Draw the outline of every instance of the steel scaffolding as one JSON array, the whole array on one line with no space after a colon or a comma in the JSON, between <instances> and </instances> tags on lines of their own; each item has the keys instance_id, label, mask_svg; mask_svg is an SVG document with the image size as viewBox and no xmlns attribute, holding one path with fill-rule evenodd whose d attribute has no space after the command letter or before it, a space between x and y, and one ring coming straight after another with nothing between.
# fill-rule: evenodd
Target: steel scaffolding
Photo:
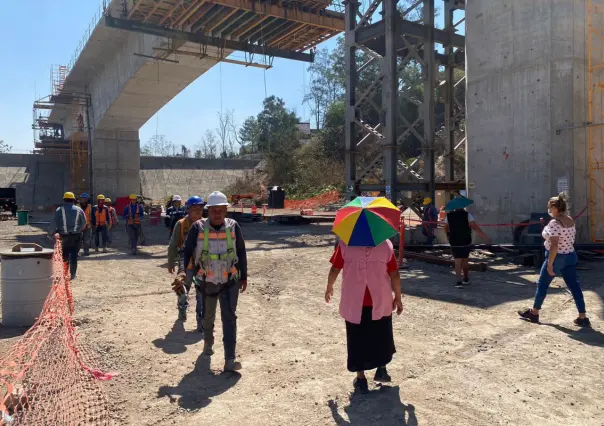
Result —
<instances>
[{"instance_id":1,"label":"steel scaffolding","mask_svg":"<svg viewBox=\"0 0 604 426\"><path fill-rule=\"evenodd\" d=\"M455 191L465 189L465 176L454 176L454 150L466 140L459 136L460 123L465 113L464 103L455 100L455 87L463 82L463 78L455 81L455 68L465 69L465 37L455 32L464 19L454 22L454 13L465 9L465 0L443 0L440 10L444 15L444 25L442 30L435 26L435 0L404 1L400 0L376 0L364 4L350 0L345 2L346 125L345 130L347 196L351 198L363 192L380 191L396 203L401 191L416 191L434 197L435 190ZM420 99L410 96L401 77L406 66L421 70L422 84L422 95ZM359 87L359 75L367 70L371 63L379 63L380 74L369 87ZM421 155L409 164L399 155L406 148L411 137L421 143ZM444 142L444 176L436 176L435 141L438 137ZM403 104L411 104L418 113L416 118L402 113ZM435 104L440 100L445 105L440 115L436 114ZM371 59L359 66L359 53ZM421 175L415 170L423 164ZM381 20L372 23L373 19L381 16Z\"/></svg>"}]
</instances>

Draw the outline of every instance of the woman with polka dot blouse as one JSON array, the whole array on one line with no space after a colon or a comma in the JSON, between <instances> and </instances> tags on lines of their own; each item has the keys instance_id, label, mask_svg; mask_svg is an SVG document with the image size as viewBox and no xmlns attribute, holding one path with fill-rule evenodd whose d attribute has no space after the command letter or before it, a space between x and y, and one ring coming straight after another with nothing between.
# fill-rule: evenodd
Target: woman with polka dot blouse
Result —
<instances>
[{"instance_id":1,"label":"woman with polka dot blouse","mask_svg":"<svg viewBox=\"0 0 604 426\"><path fill-rule=\"evenodd\" d=\"M574 246L576 231L574 220L568 215L566 197L562 192L556 197L551 198L548 203L548 212L552 218L541 234L544 238L545 254L546 259L541 269L533 308L517 311L520 316L532 322L539 323L539 313L551 282L557 274L561 275L573 297L579 314L578 318L574 320L574 324L581 327L591 327L590 322L586 315L584 297L578 280L576 268L578 259Z\"/></svg>"}]
</instances>

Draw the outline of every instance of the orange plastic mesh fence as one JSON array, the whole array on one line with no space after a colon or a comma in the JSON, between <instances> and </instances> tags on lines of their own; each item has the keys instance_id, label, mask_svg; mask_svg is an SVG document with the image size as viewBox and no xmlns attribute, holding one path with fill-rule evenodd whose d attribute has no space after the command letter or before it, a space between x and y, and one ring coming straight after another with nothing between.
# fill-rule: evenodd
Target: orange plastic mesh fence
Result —
<instances>
[{"instance_id":1,"label":"orange plastic mesh fence","mask_svg":"<svg viewBox=\"0 0 604 426\"><path fill-rule=\"evenodd\" d=\"M101 381L109 380L114 374L106 373L92 367L95 363L95 357L91 350L78 341L73 322L73 301L71 293L71 283L64 267L60 237L56 235L55 249L52 261L53 284L40 315L35 323L0 361L0 425L106 425L110 423L108 399L105 387Z\"/></svg>"},{"instance_id":2,"label":"orange plastic mesh fence","mask_svg":"<svg viewBox=\"0 0 604 426\"><path fill-rule=\"evenodd\" d=\"M332 203L338 202L340 195L338 191L334 190L314 197L303 200L285 200L284 209L311 209Z\"/></svg>"}]
</instances>

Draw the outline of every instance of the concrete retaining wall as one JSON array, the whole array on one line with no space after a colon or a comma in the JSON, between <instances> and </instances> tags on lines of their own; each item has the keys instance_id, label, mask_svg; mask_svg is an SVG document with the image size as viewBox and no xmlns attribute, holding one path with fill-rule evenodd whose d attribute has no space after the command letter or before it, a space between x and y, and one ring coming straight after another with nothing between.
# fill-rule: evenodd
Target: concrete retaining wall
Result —
<instances>
[{"instance_id":1,"label":"concrete retaining wall","mask_svg":"<svg viewBox=\"0 0 604 426\"><path fill-rule=\"evenodd\" d=\"M0 187L16 188L17 206L32 210L37 210L60 202L69 182L69 158L65 156L47 156L28 154L0 154Z\"/></svg>"},{"instance_id":2,"label":"concrete retaining wall","mask_svg":"<svg viewBox=\"0 0 604 426\"><path fill-rule=\"evenodd\" d=\"M163 199L174 194L178 194L184 197L199 195L206 198L209 193L215 190L223 190L238 178L243 176L245 172L254 168L260 162L253 160L215 160L176 158L153 157L140 157L141 167L140 173L142 192L145 196L155 199Z\"/></svg>"},{"instance_id":3,"label":"concrete retaining wall","mask_svg":"<svg viewBox=\"0 0 604 426\"><path fill-rule=\"evenodd\" d=\"M252 169L260 162L255 160L214 160L165 157L140 157L140 184L133 192L142 193L146 196L155 199L162 199L167 196L177 193L182 196L200 195L205 198L211 191L222 190L247 171ZM31 210L36 210L60 203L64 192L70 190L70 165L68 156L48 156L29 154L0 154L0 187L9 187L16 188L17 204ZM97 177L95 184L97 191L111 197L128 195L128 191L117 192L124 185L118 184L127 177L109 179L115 176L115 165L107 163L100 169L96 169ZM108 149L106 144L103 149Z\"/></svg>"}]
</instances>

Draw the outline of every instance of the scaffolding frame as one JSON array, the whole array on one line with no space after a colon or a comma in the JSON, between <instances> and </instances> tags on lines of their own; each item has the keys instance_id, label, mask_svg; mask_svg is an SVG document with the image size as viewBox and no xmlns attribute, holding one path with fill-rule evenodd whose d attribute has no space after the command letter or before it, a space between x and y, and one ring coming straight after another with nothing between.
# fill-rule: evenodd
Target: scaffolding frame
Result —
<instances>
[{"instance_id":1,"label":"scaffolding frame","mask_svg":"<svg viewBox=\"0 0 604 426\"><path fill-rule=\"evenodd\" d=\"M465 10L465 0L442 0L444 15L444 30L435 27L435 0L419 0L404 10L398 0L375 0L363 5L357 1L346 0L345 5L345 64L346 70L345 165L347 196L350 199L364 192L378 191L396 203L401 191L418 191L434 198L435 190L456 191L465 189L465 182L461 179L454 181L454 151L465 142L457 143L456 132L465 113L464 107L454 99L455 87L466 78L454 82L454 70L465 66L465 37L455 32L464 19L454 23L454 11ZM437 101L437 88L441 89L440 94L445 106L442 136L445 146L445 176L436 177L435 140L437 136L435 105ZM400 70L412 61L421 69L423 84L423 100L411 99L402 89ZM357 65L357 53L360 49L373 58L368 62L379 61L381 72L377 79L365 90L358 86L358 76L369 64ZM421 142L423 176L414 170L420 160L407 165L399 156L399 150L404 147L412 134ZM410 102L418 107L419 117L412 123L400 110L401 101ZM363 119L360 107L368 103L380 115L379 122L368 122ZM361 149L367 150L367 145L372 145L376 152L371 161L361 164L358 155ZM408 20L407 15L421 7L422 22ZM371 24L381 5L382 20ZM381 89L381 102L377 102L371 96ZM444 79L438 83L439 69L444 69ZM437 51L436 44L443 46Z\"/></svg>"}]
</instances>

